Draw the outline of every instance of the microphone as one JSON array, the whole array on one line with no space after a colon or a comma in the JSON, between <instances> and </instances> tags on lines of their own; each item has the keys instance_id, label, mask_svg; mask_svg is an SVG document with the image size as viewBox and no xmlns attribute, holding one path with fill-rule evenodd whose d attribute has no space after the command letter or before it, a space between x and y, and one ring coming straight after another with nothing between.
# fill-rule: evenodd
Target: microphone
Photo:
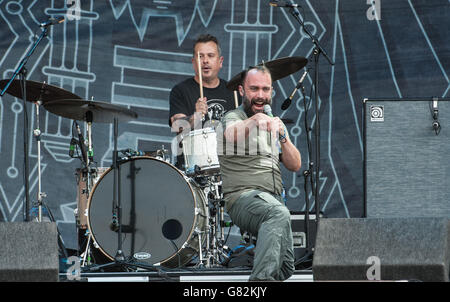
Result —
<instances>
[{"instance_id":1,"label":"microphone","mask_svg":"<svg viewBox=\"0 0 450 302\"><path fill-rule=\"evenodd\" d=\"M297 8L298 6L298 4L289 3L284 1L270 1L269 4L271 6L276 7L280 7Z\"/></svg>"},{"instance_id":2,"label":"microphone","mask_svg":"<svg viewBox=\"0 0 450 302\"><path fill-rule=\"evenodd\" d=\"M70 142L69 152L69 156L72 158L74 157L74 153L75 147L78 143L78 141L74 138L72 138Z\"/></svg>"},{"instance_id":3,"label":"microphone","mask_svg":"<svg viewBox=\"0 0 450 302\"><path fill-rule=\"evenodd\" d=\"M86 153L86 147L85 145L83 136L79 126L78 123L74 122L76 123L76 127L79 140L78 139L78 143L80 146L81 151L82 155L82 160L85 161L87 160Z\"/></svg>"},{"instance_id":4,"label":"microphone","mask_svg":"<svg viewBox=\"0 0 450 302\"><path fill-rule=\"evenodd\" d=\"M282 110L286 110L290 105L293 98L298 89L301 87L304 80L305 79L308 72L308 68L303 74L301 78L298 82L296 86L291 94L283 103L281 107Z\"/></svg>"},{"instance_id":5,"label":"microphone","mask_svg":"<svg viewBox=\"0 0 450 302\"><path fill-rule=\"evenodd\" d=\"M40 23L39 27L47 27L52 25L59 24L65 21L65 19L64 17L60 17L54 18L51 17L46 21L42 23Z\"/></svg>"},{"instance_id":6,"label":"microphone","mask_svg":"<svg viewBox=\"0 0 450 302\"><path fill-rule=\"evenodd\" d=\"M270 117L274 117L272 113L272 110L270 105L266 104L263 109L264 113Z\"/></svg>"}]
</instances>

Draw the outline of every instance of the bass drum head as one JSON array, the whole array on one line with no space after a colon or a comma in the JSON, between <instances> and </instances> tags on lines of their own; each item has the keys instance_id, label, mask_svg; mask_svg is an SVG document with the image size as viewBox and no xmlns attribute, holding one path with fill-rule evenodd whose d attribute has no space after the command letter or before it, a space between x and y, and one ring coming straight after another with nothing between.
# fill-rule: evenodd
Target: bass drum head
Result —
<instances>
[{"instance_id":1,"label":"bass drum head","mask_svg":"<svg viewBox=\"0 0 450 302\"><path fill-rule=\"evenodd\" d=\"M119 165L121 205L122 209L122 250L126 259L133 256L133 260L150 265L161 264L172 259L180 266L178 251L193 235L197 219L196 209L197 205L196 198L191 186L180 171L168 163L154 158L146 157L137 157L124 162ZM88 205L88 227L100 250L110 259L114 259L118 249L118 233L112 230L114 169L110 168L102 176L93 188Z\"/></svg>"}]
</instances>

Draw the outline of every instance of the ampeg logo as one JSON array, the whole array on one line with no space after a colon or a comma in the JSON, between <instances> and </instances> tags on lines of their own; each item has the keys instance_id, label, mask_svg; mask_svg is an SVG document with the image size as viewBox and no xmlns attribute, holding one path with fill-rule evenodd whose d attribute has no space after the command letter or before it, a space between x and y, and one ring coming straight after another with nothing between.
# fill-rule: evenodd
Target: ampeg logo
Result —
<instances>
[{"instance_id":1,"label":"ampeg logo","mask_svg":"<svg viewBox=\"0 0 450 302\"><path fill-rule=\"evenodd\" d=\"M380 105L374 105L370 106L370 118L371 122L383 122L384 120L384 106Z\"/></svg>"}]
</instances>

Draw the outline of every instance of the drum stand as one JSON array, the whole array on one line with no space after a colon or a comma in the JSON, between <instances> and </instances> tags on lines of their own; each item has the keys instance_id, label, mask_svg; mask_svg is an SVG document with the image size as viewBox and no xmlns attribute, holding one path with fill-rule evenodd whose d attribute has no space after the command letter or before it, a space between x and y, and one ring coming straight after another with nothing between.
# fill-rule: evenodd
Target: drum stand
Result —
<instances>
[{"instance_id":1,"label":"drum stand","mask_svg":"<svg viewBox=\"0 0 450 302\"><path fill-rule=\"evenodd\" d=\"M83 180L85 174L86 181L85 179L86 187L81 194L86 194L86 203L89 199L90 193L93 185L93 181L97 173L97 169L91 169L91 163L93 162L92 139L92 127L93 115L92 111L88 111L85 113L85 117L88 140L87 141L87 145L88 149L86 151L86 144L80 128L77 122L75 120L74 123L75 127L78 134L78 145L80 146L81 154L81 160L84 166L80 172L80 181L84 181ZM87 236L87 242L84 251L81 255L81 267L85 267L85 266L90 264L91 244L91 234L87 230L84 236ZM79 221L80 215L85 215L85 213L80 213L80 209L77 209L76 216L78 216L77 220ZM82 226L78 226L79 228Z\"/></svg>"},{"instance_id":2,"label":"drum stand","mask_svg":"<svg viewBox=\"0 0 450 302\"><path fill-rule=\"evenodd\" d=\"M41 98L44 91L43 86L41 89L41 94L39 98L35 103L36 107L36 127L33 131L33 134L36 139L37 143L38 177L38 186L37 201L38 211L37 222L42 222L42 206L44 205L43 198L47 197L46 193L42 192L42 188L41 161L41 138L40 123L40 119L39 108L42 103ZM66 259L68 256L67 250L64 244L60 232L57 226L58 241L58 245L60 250ZM56 222L48 206L45 205L51 221Z\"/></svg>"},{"instance_id":3,"label":"drum stand","mask_svg":"<svg viewBox=\"0 0 450 302\"><path fill-rule=\"evenodd\" d=\"M206 245L203 250L200 248L200 255L199 266L210 268L217 266L221 266L221 258L227 258L227 255L224 250L226 250L224 234L224 202L219 187L221 183L216 175L211 176L207 176L207 184L203 190L206 195L208 201L208 205L206 229Z\"/></svg>"},{"instance_id":4,"label":"drum stand","mask_svg":"<svg viewBox=\"0 0 450 302\"><path fill-rule=\"evenodd\" d=\"M36 105L36 128L33 132L37 142L37 147L38 169L38 191L37 195L38 215L37 219L39 223L40 222L42 221L42 207L43 199L47 195L41 191L41 137L41 133L39 123L40 125L39 116L39 108L41 104L41 103L40 99L35 103Z\"/></svg>"},{"instance_id":5,"label":"drum stand","mask_svg":"<svg viewBox=\"0 0 450 302\"><path fill-rule=\"evenodd\" d=\"M80 200L78 202L78 207L75 216L76 216L78 232L82 231L86 232L82 235L85 236L87 241L85 245L83 244L79 246L79 251L84 247L84 252L80 255L81 259L81 268L91 264L90 257L91 259L91 244L96 244L92 242L92 236L86 225L84 229L81 222L80 215L85 215L86 208L83 212L81 208ZM88 168L88 171L84 168L80 170L80 174L77 181L80 187L80 182L86 185L85 189L81 189L80 195L81 195L82 194L86 196L85 199L79 195L79 199L83 200L87 204L90 194L92 188L94 184L94 180L98 175L98 170L95 168ZM80 233L77 234L80 236Z\"/></svg>"}]
</instances>

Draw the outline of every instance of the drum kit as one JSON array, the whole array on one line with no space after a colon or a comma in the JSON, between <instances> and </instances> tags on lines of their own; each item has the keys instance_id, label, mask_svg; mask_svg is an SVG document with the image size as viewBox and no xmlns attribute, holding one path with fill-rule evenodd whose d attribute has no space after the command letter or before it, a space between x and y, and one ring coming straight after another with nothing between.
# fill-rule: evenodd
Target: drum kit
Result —
<instances>
[{"instance_id":1,"label":"drum kit","mask_svg":"<svg viewBox=\"0 0 450 302\"><path fill-rule=\"evenodd\" d=\"M41 208L45 194L41 192L39 109L42 105L47 111L64 118L72 119L79 139L72 142L70 152L74 153L73 145L78 146L82 167L76 170L77 180L77 207L74 213L78 232L83 237L85 244L79 248L81 267L91 267L104 265L93 261L93 253L99 253L107 260L129 264L134 267L149 268L159 267L178 268L193 262L195 266L208 268L220 265L228 256L224 229L231 225L224 219L224 204L221 188L220 168L217 153L216 132L211 128L194 130L183 136L182 142L185 164L184 171L172 165L164 148L153 152L141 152L130 149L117 151L118 124L136 119L138 114L127 108L101 101L85 100L57 86L26 80L26 101L34 103L36 107L36 128L33 132L37 142L38 158L38 200L39 214L36 221L42 221ZM95 167L93 156L93 123L103 123L114 124L114 148L111 167ZM306 58L292 57L264 63L273 73L274 81L300 70L306 65ZM7 93L19 98L23 97L22 81L1 80L0 87L9 86ZM229 82L228 89L235 90L240 81L241 72ZM77 121L85 122L87 138L85 139Z\"/></svg>"},{"instance_id":2,"label":"drum kit","mask_svg":"<svg viewBox=\"0 0 450 302\"><path fill-rule=\"evenodd\" d=\"M183 140L186 160L192 167L196 167L196 172L190 174L177 168L170 163L167 152L164 148L151 152L138 152L130 149L117 151L117 135L118 123L130 121L137 118L137 114L129 109L101 101L85 100L61 88L44 83L27 81L26 101L36 104L36 127L33 131L36 137L38 154L38 202L39 214L36 220L42 221L42 208L46 194L41 191L40 150L39 109L42 105L48 112L73 120L79 139L76 143L81 151L82 168L76 169L77 181L77 207L74 211L78 232L86 237L86 243L82 248L80 258L82 267L96 265L91 262L91 254L100 252L103 258L115 260L119 250L125 261L141 263L145 266L161 266L171 268L184 266L197 256L197 265L207 267L218 265L226 255L224 241L223 201L220 190L219 164L215 148L215 132L206 134L194 132ZM93 166L92 123L114 123L114 144L113 165L109 168ZM19 80L13 80L6 93L22 99L21 84ZM87 137L85 141L77 121L85 122ZM8 80L1 80L0 87L4 87ZM193 152L188 151L192 147Z\"/></svg>"}]
</instances>

